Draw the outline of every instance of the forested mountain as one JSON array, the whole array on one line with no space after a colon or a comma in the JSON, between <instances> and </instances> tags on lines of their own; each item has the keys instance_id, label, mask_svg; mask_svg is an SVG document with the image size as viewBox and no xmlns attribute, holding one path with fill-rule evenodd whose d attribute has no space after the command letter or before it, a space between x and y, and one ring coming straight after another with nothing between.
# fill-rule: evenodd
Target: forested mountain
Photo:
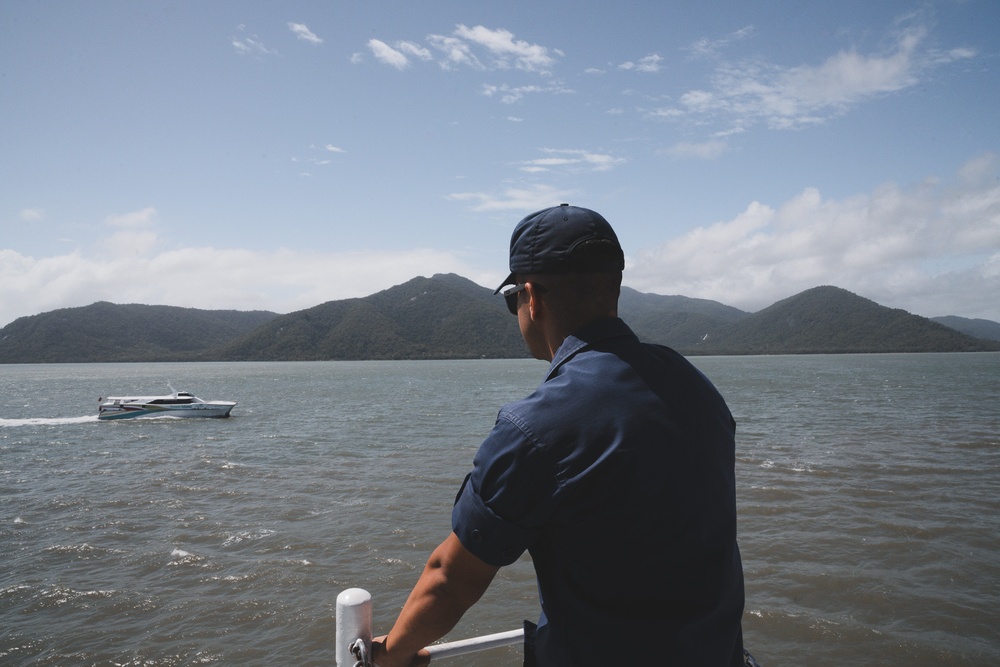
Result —
<instances>
[{"instance_id":1,"label":"forested mountain","mask_svg":"<svg viewBox=\"0 0 1000 667\"><path fill-rule=\"evenodd\" d=\"M278 317L245 336L221 348L216 357L225 360L326 360L373 359L512 358L527 355L515 318L508 313L501 298L487 289L454 274L438 274L431 278L419 277L367 297L333 301Z\"/></svg>"},{"instance_id":2,"label":"forested mountain","mask_svg":"<svg viewBox=\"0 0 1000 667\"><path fill-rule=\"evenodd\" d=\"M664 344L679 349L693 349L707 336L712 337L749 314L715 301L678 296L664 296L639 292L623 286L619 304L619 314L642 340Z\"/></svg>"},{"instance_id":3,"label":"forested mountain","mask_svg":"<svg viewBox=\"0 0 1000 667\"><path fill-rule=\"evenodd\" d=\"M204 359L205 352L254 329L278 315L265 311L206 310L168 306L126 305L99 302L83 307L61 309L33 316L19 318L0 330L0 363L20 363L170 361Z\"/></svg>"},{"instance_id":4,"label":"forested mountain","mask_svg":"<svg viewBox=\"0 0 1000 667\"><path fill-rule=\"evenodd\" d=\"M103 302L21 318L0 330L0 363L216 360L334 360L381 359L515 358L528 356L515 319L507 311L500 296L458 275L423 276L366 297L333 301L284 315L267 312L212 311L164 306L119 305ZM879 304L836 287L816 287L751 314L714 301L640 293L623 287L619 313L643 340L668 345L686 354L790 354L868 352L907 352L1000 350L1000 341L972 337L940 323Z\"/></svg>"},{"instance_id":5,"label":"forested mountain","mask_svg":"<svg viewBox=\"0 0 1000 667\"><path fill-rule=\"evenodd\" d=\"M954 316L945 316L941 317L930 318L934 321L973 337L987 340L1000 341L1000 323L989 320L981 319L973 319Z\"/></svg>"},{"instance_id":6,"label":"forested mountain","mask_svg":"<svg viewBox=\"0 0 1000 667\"><path fill-rule=\"evenodd\" d=\"M814 288L778 302L767 308L740 320L704 340L688 352L704 354L788 354L898 352L968 351L1000 349L1000 345L968 336L931 320L897 309L891 309L837 287L823 286Z\"/></svg>"}]
</instances>

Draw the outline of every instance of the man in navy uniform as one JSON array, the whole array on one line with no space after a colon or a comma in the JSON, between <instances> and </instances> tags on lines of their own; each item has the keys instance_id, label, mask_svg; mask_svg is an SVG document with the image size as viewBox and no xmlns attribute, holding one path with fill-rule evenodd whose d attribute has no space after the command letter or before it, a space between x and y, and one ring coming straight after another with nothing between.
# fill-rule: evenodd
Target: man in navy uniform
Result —
<instances>
[{"instance_id":1,"label":"man in navy uniform","mask_svg":"<svg viewBox=\"0 0 1000 667\"><path fill-rule=\"evenodd\" d=\"M616 313L625 258L614 230L598 212L563 204L527 216L515 227L510 244L510 275L500 287L532 356L551 362L544 380L533 394L502 408L457 496L452 514L453 531L433 553L389 634L375 641L374 658L379 667L426 664L428 656L421 648L445 635L482 595L500 567L513 563L527 549L535 567L542 610L537 626L526 622L525 663L544 667L627 664L732 667L744 664L741 622L744 600L743 573L736 537L734 421L726 403L707 378L679 354L666 347L641 343Z\"/></svg>"}]
</instances>

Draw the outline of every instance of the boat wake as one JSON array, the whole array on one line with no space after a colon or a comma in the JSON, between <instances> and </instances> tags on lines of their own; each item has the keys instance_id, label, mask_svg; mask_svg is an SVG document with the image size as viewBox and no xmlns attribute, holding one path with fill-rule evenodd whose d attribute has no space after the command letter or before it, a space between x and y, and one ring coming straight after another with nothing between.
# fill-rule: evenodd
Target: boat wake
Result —
<instances>
[{"instance_id":1,"label":"boat wake","mask_svg":"<svg viewBox=\"0 0 1000 667\"><path fill-rule=\"evenodd\" d=\"M10 419L0 418L0 427L30 426L63 425L97 422L98 420L97 415L86 415L88 416L57 418L32 418Z\"/></svg>"}]
</instances>

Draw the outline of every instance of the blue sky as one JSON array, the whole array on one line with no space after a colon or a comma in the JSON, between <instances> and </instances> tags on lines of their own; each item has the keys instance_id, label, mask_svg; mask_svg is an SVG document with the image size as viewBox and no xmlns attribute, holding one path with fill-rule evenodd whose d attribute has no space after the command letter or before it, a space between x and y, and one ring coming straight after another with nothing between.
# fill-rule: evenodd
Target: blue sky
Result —
<instances>
[{"instance_id":1,"label":"blue sky","mask_svg":"<svg viewBox=\"0 0 1000 667\"><path fill-rule=\"evenodd\" d=\"M505 276L510 231L523 215L563 201L599 210L616 227L626 253L625 284L642 291L707 298L752 311L816 285L837 285L880 303L929 317L950 314L1000 321L1000 51L996 45L1000 6L995 0L891 1L526 2L53 2L0 2L0 327L22 316L99 301L291 312L330 300L369 295L417 276L453 271L490 288Z\"/></svg>"}]
</instances>

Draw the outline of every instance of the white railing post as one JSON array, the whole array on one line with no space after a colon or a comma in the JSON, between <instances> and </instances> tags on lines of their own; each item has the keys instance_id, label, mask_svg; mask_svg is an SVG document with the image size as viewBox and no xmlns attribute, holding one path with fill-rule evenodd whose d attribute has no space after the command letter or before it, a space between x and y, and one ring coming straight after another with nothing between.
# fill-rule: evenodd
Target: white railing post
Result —
<instances>
[{"instance_id":1,"label":"white railing post","mask_svg":"<svg viewBox=\"0 0 1000 667\"><path fill-rule=\"evenodd\" d=\"M372 630L372 598L368 591L358 588L351 588L343 591L337 596L336 611L336 667L353 667L357 661L356 657L350 652L350 647L356 640L360 639L365 643L367 656L371 656Z\"/></svg>"}]
</instances>

